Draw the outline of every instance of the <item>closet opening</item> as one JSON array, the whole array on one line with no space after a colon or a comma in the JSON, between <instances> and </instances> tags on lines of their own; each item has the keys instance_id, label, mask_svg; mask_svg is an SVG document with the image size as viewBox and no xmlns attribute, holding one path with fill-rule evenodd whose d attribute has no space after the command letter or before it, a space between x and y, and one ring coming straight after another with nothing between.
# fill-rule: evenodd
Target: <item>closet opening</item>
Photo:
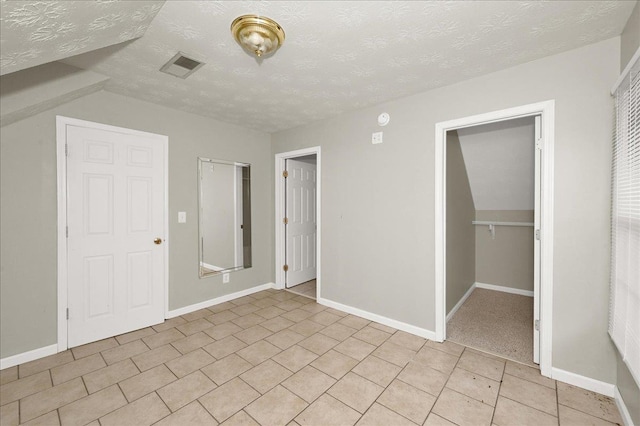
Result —
<instances>
[{"instance_id":1,"label":"closet opening","mask_svg":"<svg viewBox=\"0 0 640 426\"><path fill-rule=\"evenodd\" d=\"M276 155L276 283L278 287L302 296L316 299L319 292L319 177L319 147Z\"/></svg>"},{"instance_id":2,"label":"closet opening","mask_svg":"<svg viewBox=\"0 0 640 426\"><path fill-rule=\"evenodd\" d=\"M535 235L535 217L539 210L535 190L536 146L536 123L540 116L532 116L451 130L446 133L446 201L447 205L446 230L446 283L447 339L466 346L508 358L529 365L535 365L534 360L534 281L540 277L534 273L535 263L539 263L535 251L539 249Z\"/></svg>"},{"instance_id":3,"label":"closet opening","mask_svg":"<svg viewBox=\"0 0 640 426\"><path fill-rule=\"evenodd\" d=\"M553 165L553 101L436 124L436 340L448 340L529 365L539 364L543 375L551 376L552 241Z\"/></svg>"}]
</instances>

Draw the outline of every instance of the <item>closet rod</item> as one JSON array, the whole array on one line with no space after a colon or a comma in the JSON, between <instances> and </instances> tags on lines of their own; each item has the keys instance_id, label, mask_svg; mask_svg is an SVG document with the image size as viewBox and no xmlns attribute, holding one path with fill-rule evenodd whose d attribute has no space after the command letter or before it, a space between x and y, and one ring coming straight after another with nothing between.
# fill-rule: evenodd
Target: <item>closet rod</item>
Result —
<instances>
[{"instance_id":1,"label":"closet rod","mask_svg":"<svg viewBox=\"0 0 640 426\"><path fill-rule=\"evenodd\" d=\"M492 226L490 225L499 226L514 226L533 227L535 223L527 222L506 222L484 221L472 221L473 226L474 225L487 225Z\"/></svg>"}]
</instances>

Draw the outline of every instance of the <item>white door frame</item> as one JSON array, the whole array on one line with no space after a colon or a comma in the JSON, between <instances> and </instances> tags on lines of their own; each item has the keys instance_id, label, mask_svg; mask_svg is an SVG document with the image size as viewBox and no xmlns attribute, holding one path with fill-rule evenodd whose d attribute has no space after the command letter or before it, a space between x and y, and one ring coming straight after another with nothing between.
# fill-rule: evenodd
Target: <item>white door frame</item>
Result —
<instances>
[{"instance_id":1,"label":"white door frame","mask_svg":"<svg viewBox=\"0 0 640 426\"><path fill-rule=\"evenodd\" d=\"M61 116L56 116L56 142L57 164L57 264L58 271L57 278L58 301L57 306L57 351L62 352L68 348L67 307L68 278L67 247L67 202L68 196L66 150L67 126L76 126L121 133L129 135L142 136L155 139L159 143L163 143L164 155L164 200L164 249L165 266L164 277L164 310L166 318L168 310L168 267L169 255L168 190L168 136L161 135L103 124Z\"/></svg>"},{"instance_id":2,"label":"white door frame","mask_svg":"<svg viewBox=\"0 0 640 426\"><path fill-rule=\"evenodd\" d=\"M553 208L554 174L554 140L555 100L543 102L437 123L435 127L435 234L436 238L435 257L435 309L436 341L443 342L446 336L446 173L446 132L452 130L529 116L541 115L543 143L542 149L541 196L541 221L542 235L541 239L540 310L540 367L542 375L551 377L552 357L553 254Z\"/></svg>"},{"instance_id":3,"label":"white door frame","mask_svg":"<svg viewBox=\"0 0 640 426\"><path fill-rule=\"evenodd\" d=\"M321 146L316 146L297 150L275 154L275 270L276 289L285 289L285 273L282 267L285 263L286 258L285 253L286 244L285 237L285 226L282 219L285 217L285 184L282 173L286 166L286 160L309 155L316 155L316 166L317 170L316 179L316 218L317 222L316 237L316 300L321 293L321 181Z\"/></svg>"}]
</instances>

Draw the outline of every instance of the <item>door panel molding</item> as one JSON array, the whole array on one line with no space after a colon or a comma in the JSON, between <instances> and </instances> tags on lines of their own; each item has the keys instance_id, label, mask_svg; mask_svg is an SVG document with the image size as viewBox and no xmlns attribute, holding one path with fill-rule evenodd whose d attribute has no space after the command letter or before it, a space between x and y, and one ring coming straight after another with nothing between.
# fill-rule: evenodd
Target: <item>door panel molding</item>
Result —
<instances>
[{"instance_id":1,"label":"door panel molding","mask_svg":"<svg viewBox=\"0 0 640 426\"><path fill-rule=\"evenodd\" d=\"M551 378L552 370L552 352L553 276L553 243L554 239L553 218L554 168L554 144L555 100L542 102L436 123L435 128L435 235L436 239L435 256L435 308L436 340L442 342L446 336L446 191L446 131L518 118L538 115L542 116L542 145L541 196L541 224L542 236L541 240L540 273L540 366L541 374Z\"/></svg>"},{"instance_id":2,"label":"door panel molding","mask_svg":"<svg viewBox=\"0 0 640 426\"><path fill-rule=\"evenodd\" d=\"M140 136L151 139L162 147L164 160L162 185L164 194L163 217L164 240L163 245L164 268L163 291L163 312L165 318L168 311L168 255L169 251L168 200L168 136L161 135L98 123L61 116L56 116L57 187L57 260L58 267L57 280L58 305L57 310L57 352L67 350L69 341L67 322L68 290L69 269L68 271L67 210L68 195L67 174L67 155L66 148L68 127L73 126L119 133L125 136ZM101 163L109 162L113 154L109 147L96 144L93 149L83 153L85 159ZM130 151L128 155L128 162L138 165L142 165L149 160L146 152Z\"/></svg>"}]
</instances>

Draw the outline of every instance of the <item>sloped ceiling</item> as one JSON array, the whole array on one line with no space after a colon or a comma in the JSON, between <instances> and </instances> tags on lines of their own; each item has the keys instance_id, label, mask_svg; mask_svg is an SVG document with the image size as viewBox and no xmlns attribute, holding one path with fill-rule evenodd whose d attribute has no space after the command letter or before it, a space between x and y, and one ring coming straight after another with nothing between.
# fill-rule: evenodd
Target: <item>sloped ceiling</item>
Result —
<instances>
[{"instance_id":1,"label":"sloped ceiling","mask_svg":"<svg viewBox=\"0 0 640 426\"><path fill-rule=\"evenodd\" d=\"M476 210L534 210L534 117L523 118L461 129L457 130L474 203Z\"/></svg>"},{"instance_id":2,"label":"sloped ceiling","mask_svg":"<svg viewBox=\"0 0 640 426\"><path fill-rule=\"evenodd\" d=\"M142 36L165 1L118 1L108 0L86 1L9 1L4 0L0 4L1 43L0 48L0 75L6 74L133 39Z\"/></svg>"},{"instance_id":3,"label":"sloped ceiling","mask_svg":"<svg viewBox=\"0 0 640 426\"><path fill-rule=\"evenodd\" d=\"M67 58L65 63L111 77L105 86L106 90L271 133L352 110L449 84L619 35L636 3L623 1L270 1L168 1L161 8L142 37L127 43L113 45L126 30L119 28L105 45L112 46ZM234 18L247 13L262 14L278 21L287 33L284 45L273 57L258 61L244 52L233 40L229 28ZM9 38L2 34L2 47L24 66L52 59L31 31L5 19L2 26L10 29ZM97 17L75 13L75 8L117 7L104 0L96 2L51 2L66 10L71 20L54 23L69 22L76 29L73 40L96 36L90 27ZM159 68L179 51L191 55L207 64L186 80L159 73ZM68 56L100 46L88 43L83 49L61 52ZM133 16L143 16L132 11L130 17L121 21L135 25ZM158 3L152 2L145 10L151 11ZM138 5L145 2L115 2ZM18 40L14 32L24 31ZM25 55L34 61L26 63Z\"/></svg>"}]
</instances>

